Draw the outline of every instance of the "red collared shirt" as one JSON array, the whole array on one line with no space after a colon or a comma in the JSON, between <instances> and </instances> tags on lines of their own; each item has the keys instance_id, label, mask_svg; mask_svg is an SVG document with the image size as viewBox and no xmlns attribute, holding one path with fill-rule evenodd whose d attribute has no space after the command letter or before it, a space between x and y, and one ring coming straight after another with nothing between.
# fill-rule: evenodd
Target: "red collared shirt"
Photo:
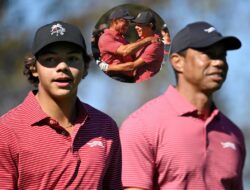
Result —
<instances>
[{"instance_id":1,"label":"red collared shirt","mask_svg":"<svg viewBox=\"0 0 250 190\"><path fill-rule=\"evenodd\" d=\"M78 114L74 127L74 131L71 137L58 123L43 112L33 93L31 91L24 102L0 118L0 189L20 189L18 190L27 189L31 190L44 189L87 189L121 189L121 182L120 178L121 166L121 153L118 129L115 123L110 117L88 105L77 100L77 110Z\"/></svg>"},{"instance_id":2,"label":"red collared shirt","mask_svg":"<svg viewBox=\"0 0 250 190\"><path fill-rule=\"evenodd\" d=\"M245 146L242 132L232 122L216 109L211 114L209 118L205 121L199 118L197 114L197 109L178 93L174 87L170 86L165 94L147 103L130 116L123 124L120 131L122 146L123 164L122 181L124 187L135 187L148 189L195 190L243 190L242 177L242 173L245 157Z\"/></svg>"},{"instance_id":3,"label":"red collared shirt","mask_svg":"<svg viewBox=\"0 0 250 190\"><path fill-rule=\"evenodd\" d=\"M132 61L132 59L131 55L125 56L123 56L116 54L117 49L122 45L124 45L128 44L128 41L122 36L117 32L113 30L107 29L105 29L103 34L100 37L98 43L99 48L101 55L101 60L109 64L118 64Z\"/></svg>"},{"instance_id":4,"label":"red collared shirt","mask_svg":"<svg viewBox=\"0 0 250 190\"><path fill-rule=\"evenodd\" d=\"M135 78L136 82L142 82L149 79L154 76L154 75L160 71L161 65L163 61L164 55L164 45L162 42L158 42L156 43L152 43L142 48L138 51L137 50L136 56L137 60L138 58L142 58L145 63L146 64L140 67L136 70L136 74ZM159 36L155 34L154 36Z\"/></svg>"}]
</instances>

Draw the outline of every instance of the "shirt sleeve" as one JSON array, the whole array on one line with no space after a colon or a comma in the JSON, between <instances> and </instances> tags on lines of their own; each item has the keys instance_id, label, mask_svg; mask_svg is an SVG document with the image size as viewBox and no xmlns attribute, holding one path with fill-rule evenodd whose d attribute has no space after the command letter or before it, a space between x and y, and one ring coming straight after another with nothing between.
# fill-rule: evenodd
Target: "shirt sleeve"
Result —
<instances>
[{"instance_id":1,"label":"shirt sleeve","mask_svg":"<svg viewBox=\"0 0 250 190\"><path fill-rule=\"evenodd\" d=\"M162 43L153 43L149 45L145 48L145 49L141 56L139 57L143 59L145 63L150 63L155 61L156 60L163 60L164 52L164 47Z\"/></svg>"},{"instance_id":2,"label":"shirt sleeve","mask_svg":"<svg viewBox=\"0 0 250 190\"><path fill-rule=\"evenodd\" d=\"M107 34L104 33L103 36L100 37L98 45L99 45L100 52L102 53L107 52L115 54L118 48L122 45L123 45L122 43L115 39L115 37L111 35Z\"/></svg>"},{"instance_id":3,"label":"shirt sleeve","mask_svg":"<svg viewBox=\"0 0 250 190\"><path fill-rule=\"evenodd\" d=\"M17 189L17 178L18 178L16 162L17 157L15 153L14 153L16 141L14 135L10 130L3 126L3 125L0 120L0 189L9 190Z\"/></svg>"},{"instance_id":4,"label":"shirt sleeve","mask_svg":"<svg viewBox=\"0 0 250 190\"><path fill-rule=\"evenodd\" d=\"M121 158L121 146L118 128L115 122L113 120L111 130L113 140L110 157L110 159L108 163L108 166L107 171L104 178L104 182L103 186L105 190L122 190L121 173L121 167L122 169L121 163L122 165Z\"/></svg>"},{"instance_id":5,"label":"shirt sleeve","mask_svg":"<svg viewBox=\"0 0 250 190\"><path fill-rule=\"evenodd\" d=\"M145 126L142 121L137 118L130 116L121 126L120 132L122 147L122 178L123 187L134 187L148 189L152 189L153 187L154 166L154 162L153 151L152 146L145 132Z\"/></svg>"}]
</instances>

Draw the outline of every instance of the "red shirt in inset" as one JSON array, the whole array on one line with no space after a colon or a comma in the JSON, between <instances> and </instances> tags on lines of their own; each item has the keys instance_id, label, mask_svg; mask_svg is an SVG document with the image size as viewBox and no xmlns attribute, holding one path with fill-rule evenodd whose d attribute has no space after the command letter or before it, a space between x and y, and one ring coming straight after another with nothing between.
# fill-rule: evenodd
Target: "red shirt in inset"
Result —
<instances>
[{"instance_id":1,"label":"red shirt in inset","mask_svg":"<svg viewBox=\"0 0 250 190\"><path fill-rule=\"evenodd\" d=\"M116 54L117 49L122 45L124 45L128 44L128 41L122 36L117 32L113 30L109 29L105 29L103 34L100 36L98 44L101 56L102 61L103 61L109 64L117 64L124 63L132 61L132 56L130 55L124 56Z\"/></svg>"},{"instance_id":2,"label":"red shirt in inset","mask_svg":"<svg viewBox=\"0 0 250 190\"><path fill-rule=\"evenodd\" d=\"M136 72L135 78L136 82L142 82L149 79L154 76L154 75L160 71L161 65L163 61L164 55L164 45L162 42L158 42L156 43L152 43L140 49L136 54L136 59L141 58L145 63L145 64L137 69ZM159 36L157 35L155 34L155 36Z\"/></svg>"}]
</instances>

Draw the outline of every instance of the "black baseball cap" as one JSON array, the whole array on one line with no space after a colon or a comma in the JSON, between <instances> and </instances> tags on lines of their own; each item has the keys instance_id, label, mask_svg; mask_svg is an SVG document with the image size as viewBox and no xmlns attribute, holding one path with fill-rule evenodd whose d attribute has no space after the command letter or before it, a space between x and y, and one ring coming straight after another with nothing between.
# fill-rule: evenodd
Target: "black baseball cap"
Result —
<instances>
[{"instance_id":1,"label":"black baseball cap","mask_svg":"<svg viewBox=\"0 0 250 190\"><path fill-rule=\"evenodd\" d=\"M142 24L155 23L155 18L152 12L148 11L146 11L138 13L137 17L132 21L139 24Z\"/></svg>"},{"instance_id":2,"label":"black baseball cap","mask_svg":"<svg viewBox=\"0 0 250 190\"><path fill-rule=\"evenodd\" d=\"M113 10L109 16L110 21L111 20L116 19L123 18L127 20L130 20L135 19L133 18L135 17L130 15L128 10L124 8L115 8L117 9Z\"/></svg>"},{"instance_id":3,"label":"black baseball cap","mask_svg":"<svg viewBox=\"0 0 250 190\"><path fill-rule=\"evenodd\" d=\"M85 41L79 28L73 25L60 21L55 21L51 23L43 26L39 28L36 32L33 42L32 47L32 51L33 55L35 55L46 46L56 42L69 42L79 46L83 51L86 55L87 54Z\"/></svg>"},{"instance_id":4,"label":"black baseball cap","mask_svg":"<svg viewBox=\"0 0 250 190\"><path fill-rule=\"evenodd\" d=\"M197 22L189 24L177 33L173 39L171 44L170 53L177 53L185 50L189 48L199 49L200 48L205 48L210 46L216 43L221 42L223 43L226 50L231 50L238 49L241 47L241 43L239 39L233 36L223 36L217 31L215 27L210 24L206 22Z\"/></svg>"}]
</instances>

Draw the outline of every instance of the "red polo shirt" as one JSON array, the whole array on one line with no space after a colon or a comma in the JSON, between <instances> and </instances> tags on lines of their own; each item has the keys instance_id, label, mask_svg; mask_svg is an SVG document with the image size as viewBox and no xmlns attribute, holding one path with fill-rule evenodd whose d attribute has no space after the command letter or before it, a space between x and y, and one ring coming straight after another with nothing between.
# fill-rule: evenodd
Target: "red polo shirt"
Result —
<instances>
[{"instance_id":1,"label":"red polo shirt","mask_svg":"<svg viewBox=\"0 0 250 190\"><path fill-rule=\"evenodd\" d=\"M135 78L136 82L141 82L149 79L157 73L158 73L161 67L162 62L164 57L164 44L161 42L157 43L152 43L140 49L136 54L136 58L141 58L146 64L136 70L136 74ZM155 36L159 36L157 35L155 34Z\"/></svg>"},{"instance_id":2,"label":"red polo shirt","mask_svg":"<svg viewBox=\"0 0 250 190\"><path fill-rule=\"evenodd\" d=\"M120 178L121 166L121 153L118 129L115 123L110 117L88 105L77 100L77 119L74 125L74 131L71 137L58 123L43 112L34 95L31 91L24 102L0 118L0 189L20 189L18 190L27 189L31 190L44 189L70 189L74 190L79 189L121 189L121 182Z\"/></svg>"},{"instance_id":3,"label":"red polo shirt","mask_svg":"<svg viewBox=\"0 0 250 190\"><path fill-rule=\"evenodd\" d=\"M102 61L103 61L109 64L116 64L128 62L132 61L132 59L131 55L125 56L123 56L116 54L117 49L122 45L124 45L128 44L128 41L122 36L117 32L113 30L107 29L105 29L103 34L100 36L98 44L101 56Z\"/></svg>"},{"instance_id":4,"label":"red polo shirt","mask_svg":"<svg viewBox=\"0 0 250 190\"><path fill-rule=\"evenodd\" d=\"M178 93L174 87L170 86L165 94L147 103L129 117L123 124L120 131L122 145L123 165L122 181L124 187L135 187L148 189L191 190L242 190L242 173L245 157L245 148L244 139L240 129L235 126L232 122L216 109L214 109L209 118L205 121L199 118L197 114L197 109Z\"/></svg>"}]
</instances>

